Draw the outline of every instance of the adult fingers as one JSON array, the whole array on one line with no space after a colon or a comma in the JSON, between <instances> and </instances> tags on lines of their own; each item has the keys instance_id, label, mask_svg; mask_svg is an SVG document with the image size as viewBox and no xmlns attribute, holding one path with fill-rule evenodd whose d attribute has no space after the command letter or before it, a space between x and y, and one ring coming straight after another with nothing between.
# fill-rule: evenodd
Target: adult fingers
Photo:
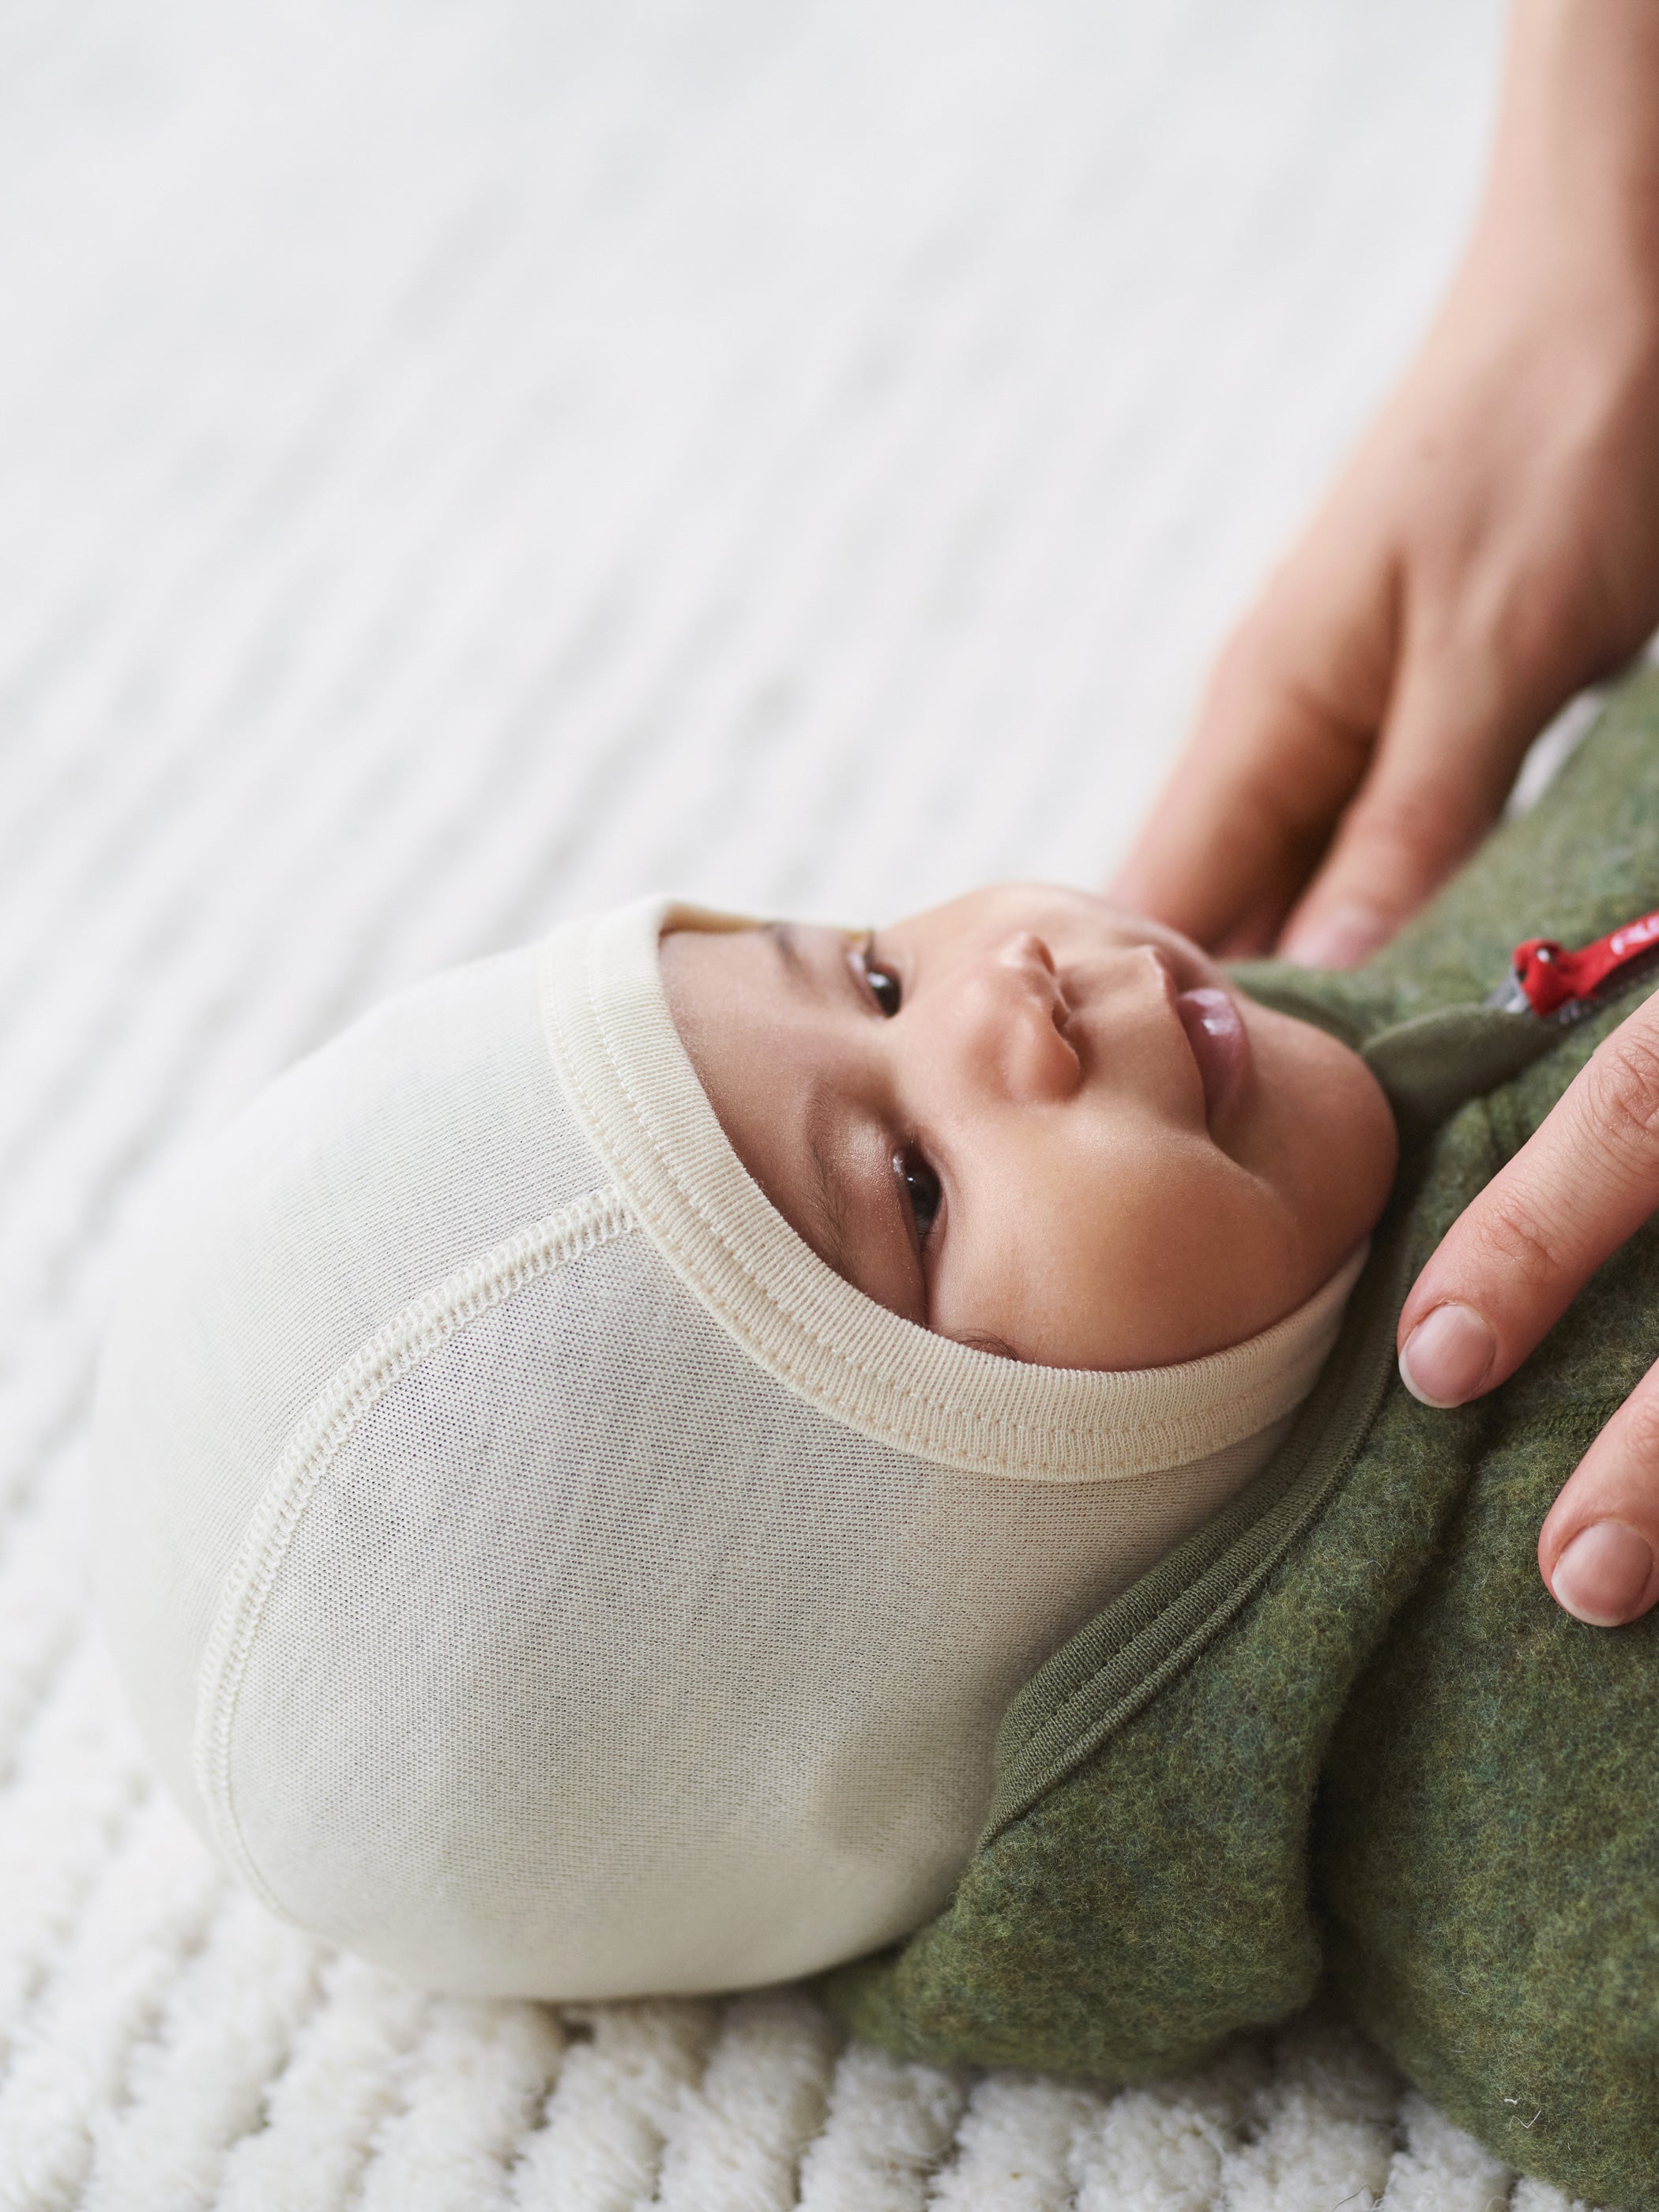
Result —
<instances>
[{"instance_id":1,"label":"adult fingers","mask_svg":"<svg viewBox=\"0 0 1659 2212\"><path fill-rule=\"evenodd\" d=\"M1566 1611L1595 1626L1611 1626L1638 1618L1659 1601L1659 1367L1650 1370L1597 1438L1560 1493L1540 1533L1538 1562L1546 1584Z\"/></svg>"},{"instance_id":2,"label":"adult fingers","mask_svg":"<svg viewBox=\"0 0 1659 2212\"><path fill-rule=\"evenodd\" d=\"M1446 649L1430 654L1407 651L1395 694L1368 773L1343 817L1330 849L1285 926L1279 948L1284 957L1306 964L1337 968L1355 966L1394 935L1474 848L1500 811L1529 739L1558 703L1492 681L1480 653Z\"/></svg>"},{"instance_id":3,"label":"adult fingers","mask_svg":"<svg viewBox=\"0 0 1659 2212\"><path fill-rule=\"evenodd\" d=\"M1256 616L1243 623L1220 655L1189 742L1109 890L1117 902L1160 917L1202 944L1240 951L1267 950L1322 852L1340 812L1364 775L1373 733L1369 724L1344 717L1310 684L1296 656L1291 624Z\"/></svg>"},{"instance_id":4,"label":"adult fingers","mask_svg":"<svg viewBox=\"0 0 1659 2212\"><path fill-rule=\"evenodd\" d=\"M1605 1039L1534 1135L1458 1218L1420 1273L1402 1310L1398 1333L1402 1380L1424 1402L1442 1407L1464 1403L1502 1382L1535 1346L1594 1271L1659 1206L1659 994L1655 994Z\"/></svg>"}]
</instances>

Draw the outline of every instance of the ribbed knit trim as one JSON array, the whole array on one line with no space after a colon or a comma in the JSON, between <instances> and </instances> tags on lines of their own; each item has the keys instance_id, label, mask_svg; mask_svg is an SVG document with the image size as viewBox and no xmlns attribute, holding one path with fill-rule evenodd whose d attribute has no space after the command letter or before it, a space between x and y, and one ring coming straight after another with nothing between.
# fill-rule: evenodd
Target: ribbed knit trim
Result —
<instances>
[{"instance_id":1,"label":"ribbed knit trim","mask_svg":"<svg viewBox=\"0 0 1659 2212\"><path fill-rule=\"evenodd\" d=\"M1196 1462L1260 1432L1303 1401L1334 1340L1346 1301L1364 1260L1363 1248L1298 1310L1243 1345L1169 1367L1112 1372L1059 1369L1008 1361L959 1344L888 1312L835 1274L789 1227L743 1167L709 1104L672 1020L660 977L658 940L665 927L742 926L653 898L559 930L542 948L543 1005L551 1055L574 1111L643 1229L674 1273L760 1365L832 1418L896 1449L965 1470L1052 1480L1132 1477Z\"/></svg>"},{"instance_id":2,"label":"ribbed knit trim","mask_svg":"<svg viewBox=\"0 0 1659 2212\"><path fill-rule=\"evenodd\" d=\"M623 1198L613 1189L595 1192L482 1255L393 1317L337 1372L307 1409L270 1478L226 1579L199 1668L192 1754L194 1776L215 1844L227 1863L272 1911L289 1917L255 1860L236 1816L233 1768L234 1724L239 1696L268 1599L312 1497L366 1416L404 1376L461 1330L529 1283L635 1227Z\"/></svg>"}]
</instances>

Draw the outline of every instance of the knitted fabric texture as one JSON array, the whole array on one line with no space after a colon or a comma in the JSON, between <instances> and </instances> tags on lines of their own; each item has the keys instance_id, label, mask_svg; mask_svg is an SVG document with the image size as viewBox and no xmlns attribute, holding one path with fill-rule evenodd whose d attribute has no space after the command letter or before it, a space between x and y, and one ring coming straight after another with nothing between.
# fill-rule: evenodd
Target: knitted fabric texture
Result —
<instances>
[{"instance_id":1,"label":"knitted fabric texture","mask_svg":"<svg viewBox=\"0 0 1659 2212\"><path fill-rule=\"evenodd\" d=\"M662 927L738 926L651 900L405 994L288 1075L194 1168L133 1256L107 1348L98 1413L96 1582L121 1668L163 1772L228 1866L273 1910L426 1985L458 1991L568 1999L755 1986L854 1957L923 1923L945 1900L987 1813L994 1729L1012 1695L1052 1650L1261 1468L1329 1351L1359 1259L1259 1338L1199 1361L1132 1374L1060 1371L1004 1361L927 1333L874 1305L821 1263L770 1206L727 1144L672 1027L658 968Z\"/></svg>"},{"instance_id":2,"label":"knitted fabric texture","mask_svg":"<svg viewBox=\"0 0 1659 2212\"><path fill-rule=\"evenodd\" d=\"M1659 902L1659 684L1644 677L1619 696L1534 814L1498 834L1422 921L1358 975L1318 977L1264 964L1243 972L1250 989L1362 1045L1394 1100L1409 1146L1395 1198L1329 1367L1279 1456L1241 1499L1112 1605L1030 1684L1005 1723L988 1837L945 1912L899 1951L832 1978L832 1999L860 2031L908 2056L1042 2066L1124 2081L1194 2068L1232 2030L1288 2017L1328 1970L1357 2016L1424 2091L1509 2162L1578 2197L1649 2212L1659 2206L1659 1633L1654 1617L1613 1633L1581 1626L1556 1607L1537 1578L1535 1532L1564 1480L1653 1358L1659 1314L1659 1230L1645 1228L1601 1270L1535 1355L1490 1400L1449 1414L1417 1405L1394 1371L1394 1323L1412 1278L1469 1198L1519 1149L1634 1000L1630 991L1567 1030L1480 1007L1522 937L1588 940Z\"/></svg>"}]
</instances>

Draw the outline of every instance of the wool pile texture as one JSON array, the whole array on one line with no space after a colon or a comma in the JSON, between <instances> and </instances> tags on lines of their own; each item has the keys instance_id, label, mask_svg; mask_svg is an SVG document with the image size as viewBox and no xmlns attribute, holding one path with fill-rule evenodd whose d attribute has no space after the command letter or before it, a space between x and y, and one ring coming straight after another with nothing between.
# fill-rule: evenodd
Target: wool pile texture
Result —
<instances>
[{"instance_id":1,"label":"wool pile texture","mask_svg":"<svg viewBox=\"0 0 1659 2212\"><path fill-rule=\"evenodd\" d=\"M113 1251L135 1206L258 1085L392 988L645 890L859 922L1000 874L1100 879L1169 765L1207 653L1409 350L1468 217L1492 106L1495 3L1068 0L331 0L0 9L0 2204L15 2212L394 2208L399 2212L1563 2212L1435 2114L1330 2010L1236 2045L1199 2076L1134 2090L902 2063L844 2039L805 1994L563 2009L434 1999L307 1941L234 1892L155 1784L88 1611L83 1581L87 1418Z\"/></svg>"}]
</instances>

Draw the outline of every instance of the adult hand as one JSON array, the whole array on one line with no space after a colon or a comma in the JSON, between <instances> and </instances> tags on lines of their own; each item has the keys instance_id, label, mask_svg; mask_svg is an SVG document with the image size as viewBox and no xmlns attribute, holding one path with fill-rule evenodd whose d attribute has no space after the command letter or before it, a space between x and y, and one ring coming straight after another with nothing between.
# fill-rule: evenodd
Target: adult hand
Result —
<instances>
[{"instance_id":1,"label":"adult hand","mask_svg":"<svg viewBox=\"0 0 1659 2212\"><path fill-rule=\"evenodd\" d=\"M1528 741L1574 690L1630 656L1659 622L1659 9L1648 0L1516 0L1500 124L1486 196L1466 258L1421 354L1307 532L1221 654L1189 745L1114 888L1116 896L1229 952L1279 948L1286 957L1326 965L1352 965L1385 940L1471 849L1499 811Z\"/></svg>"},{"instance_id":2,"label":"adult hand","mask_svg":"<svg viewBox=\"0 0 1659 2212\"><path fill-rule=\"evenodd\" d=\"M1456 1222L1418 1279L1401 1312L1398 1338L1402 1379L1419 1398L1434 1406L1461 1405L1503 1382L1540 1340L1596 1267L1659 1207L1659 993L1607 1037L1540 1129ZM1544 1522L1538 1546L1540 1570L1557 1601L1578 1618L1601 1626L1635 1620L1659 1601L1659 1364L1641 1381L1581 1462Z\"/></svg>"}]
</instances>

